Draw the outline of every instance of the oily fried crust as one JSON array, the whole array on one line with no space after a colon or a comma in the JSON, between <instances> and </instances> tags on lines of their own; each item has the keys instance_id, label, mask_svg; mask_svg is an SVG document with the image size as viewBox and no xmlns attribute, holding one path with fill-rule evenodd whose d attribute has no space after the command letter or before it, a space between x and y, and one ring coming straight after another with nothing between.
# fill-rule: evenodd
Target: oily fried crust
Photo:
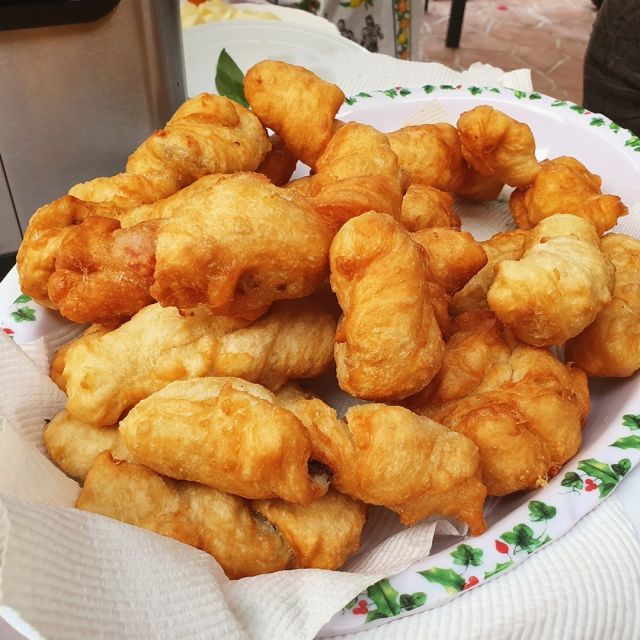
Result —
<instances>
[{"instance_id":1,"label":"oily fried crust","mask_svg":"<svg viewBox=\"0 0 640 640\"><path fill-rule=\"evenodd\" d=\"M277 61L265 60L255 65L248 70L244 78L244 92L252 110L264 125L276 132L296 158L313 168L317 160L324 150L333 134L335 116L346 97L338 86L324 81L310 71L301 67Z\"/></svg>"},{"instance_id":2,"label":"oily fried crust","mask_svg":"<svg viewBox=\"0 0 640 640\"><path fill-rule=\"evenodd\" d=\"M255 172L265 175L275 186L284 186L290 179L296 169L297 161L296 157L287 149L282 140L277 134L270 135L271 149L264 158Z\"/></svg>"},{"instance_id":3,"label":"oily fried crust","mask_svg":"<svg viewBox=\"0 0 640 640\"><path fill-rule=\"evenodd\" d=\"M483 176L493 177L502 182L515 187L529 185L541 169L535 157L535 142L532 132L528 126L487 105L482 105L462 114L456 124L462 146L462 154L473 169Z\"/></svg>"},{"instance_id":4,"label":"oily fried crust","mask_svg":"<svg viewBox=\"0 0 640 640\"><path fill-rule=\"evenodd\" d=\"M273 396L264 388L236 378L221 378L209 377L174 382L139 402L120 423L120 434L133 460L172 478L196 481L211 487L248 498L262 499L280 497L291 502L306 504L327 492L327 479L310 477L307 467L311 452L311 444L305 428L293 414L277 405Z\"/></svg>"},{"instance_id":5,"label":"oily fried crust","mask_svg":"<svg viewBox=\"0 0 640 640\"><path fill-rule=\"evenodd\" d=\"M515 221L521 229L530 229L546 218L556 213L565 213L584 218L593 224L600 236L615 225L619 217L627 215L628 210L618 196L602 194L600 177L588 171L584 165L573 157L559 157L541 162L539 172L531 184L518 188L512 192L509 203Z\"/></svg>"},{"instance_id":6,"label":"oily fried crust","mask_svg":"<svg viewBox=\"0 0 640 640\"><path fill-rule=\"evenodd\" d=\"M339 324L334 351L340 388L357 397L378 400L400 399L423 388L435 375L440 365L443 349L442 336L435 317L427 285L427 270L424 249L388 215L371 212L357 217L346 223L335 237L330 251L331 283L344 314Z\"/></svg>"},{"instance_id":7,"label":"oily fried crust","mask_svg":"<svg viewBox=\"0 0 640 640\"><path fill-rule=\"evenodd\" d=\"M615 377L628 377L640 368L640 240L621 234L608 234L602 240L602 249L605 256L609 259L616 269L614 287L611 301L601 310L593 323L580 334L565 344L565 358L573 362L590 376Z\"/></svg>"},{"instance_id":8,"label":"oily fried crust","mask_svg":"<svg viewBox=\"0 0 640 640\"><path fill-rule=\"evenodd\" d=\"M413 232L428 228L438 228L447 227L460 229L461 220L453 210L453 199L450 194L429 186L418 184L411 184L403 197L399 221L405 229Z\"/></svg>"}]
</instances>

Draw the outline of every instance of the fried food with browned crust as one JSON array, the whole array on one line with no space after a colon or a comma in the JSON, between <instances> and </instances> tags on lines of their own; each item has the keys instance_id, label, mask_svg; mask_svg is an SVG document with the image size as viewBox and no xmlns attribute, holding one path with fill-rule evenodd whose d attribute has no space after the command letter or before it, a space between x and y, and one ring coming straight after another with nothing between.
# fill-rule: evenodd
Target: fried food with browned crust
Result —
<instances>
[{"instance_id":1,"label":"fried food with browned crust","mask_svg":"<svg viewBox=\"0 0 640 640\"><path fill-rule=\"evenodd\" d=\"M326 493L329 481L325 475L310 475L308 465L311 454L311 443L305 428L293 414L277 405L274 396L266 388L232 377L206 377L173 382L138 403L120 422L120 435L133 460L174 479L196 481L219 490L254 499L282 498L291 502L306 504Z\"/></svg>"},{"instance_id":2,"label":"fried food with browned crust","mask_svg":"<svg viewBox=\"0 0 640 640\"><path fill-rule=\"evenodd\" d=\"M480 243L487 258L487 263L467 283L462 289L454 294L448 309L453 316L466 311L488 308L487 293L494 279L496 266L503 260L520 260L524 251L523 244L528 233L522 230L497 233L491 238Z\"/></svg>"},{"instance_id":3,"label":"fried food with browned crust","mask_svg":"<svg viewBox=\"0 0 640 640\"><path fill-rule=\"evenodd\" d=\"M48 288L49 298L63 316L75 322L109 323L122 321L130 317L143 307L153 302L149 289L153 281L155 262L155 247L158 221L150 221L122 230L118 221L110 218L90 217L69 231L61 243L55 263L55 272L49 277Z\"/></svg>"},{"instance_id":4,"label":"fried food with browned crust","mask_svg":"<svg viewBox=\"0 0 640 640\"><path fill-rule=\"evenodd\" d=\"M462 147L462 154L474 170L484 176L491 176L502 182L515 187L529 185L541 169L535 157L535 142L532 132L528 126L487 105L480 105L462 114L458 120L457 127Z\"/></svg>"},{"instance_id":5,"label":"fried food with browned crust","mask_svg":"<svg viewBox=\"0 0 640 640\"><path fill-rule=\"evenodd\" d=\"M617 224L618 218L627 215L628 210L618 196L602 194L600 177L588 171L584 165L574 158L565 156L543 161L539 172L532 183L512 191L509 203L515 221L521 229L530 229L544 219L556 213L572 214L584 218L593 224L600 236Z\"/></svg>"},{"instance_id":6,"label":"fried food with browned crust","mask_svg":"<svg viewBox=\"0 0 640 640\"><path fill-rule=\"evenodd\" d=\"M614 265L616 272L612 299L600 312L593 323L580 334L565 344L565 358L575 363L590 376L617 377L628 377L640 368L640 240L621 234L609 234L602 238L602 250L607 259Z\"/></svg>"},{"instance_id":7,"label":"fried food with browned crust","mask_svg":"<svg viewBox=\"0 0 640 640\"><path fill-rule=\"evenodd\" d=\"M309 175L291 181L284 185L284 189L293 190L302 195L307 197L311 196L312 185L313 183L314 175Z\"/></svg>"},{"instance_id":8,"label":"fried food with browned crust","mask_svg":"<svg viewBox=\"0 0 640 640\"><path fill-rule=\"evenodd\" d=\"M479 446L482 477L490 494L499 496L544 485L578 450L581 442L581 428L589 411L589 394L585 375L580 369L560 363L546 350L532 347L519 341L495 317L489 310L478 310L460 314L452 321L452 334L447 343L442 367L433 382L419 394L406 402L410 408L468 436Z\"/></svg>"},{"instance_id":9,"label":"fried food with browned crust","mask_svg":"<svg viewBox=\"0 0 640 640\"><path fill-rule=\"evenodd\" d=\"M435 317L427 285L427 266L424 249L390 216L371 212L352 219L345 224L335 237L330 250L331 283L344 314L339 323L334 350L338 381L343 390L357 397L375 400L401 399L421 389L433 378L440 366L443 350L442 336Z\"/></svg>"},{"instance_id":10,"label":"fried food with browned crust","mask_svg":"<svg viewBox=\"0 0 640 640\"><path fill-rule=\"evenodd\" d=\"M174 306L183 310L205 304L213 313L254 319L266 311L275 300L300 298L309 294L321 284L328 274L328 250L336 228L319 215L305 198L292 191L275 187L261 174L237 174L221 181L214 176L203 178L183 192L182 209L160 223L156 248L156 266L150 294L164 306Z\"/></svg>"},{"instance_id":11,"label":"fried food with browned crust","mask_svg":"<svg viewBox=\"0 0 640 640\"><path fill-rule=\"evenodd\" d=\"M125 173L106 178L100 178L72 187L69 193L84 200L101 202L108 201L129 208L168 197L203 176L216 173L233 173L237 171L254 171L260 164L271 147L267 134L256 116L241 105L222 96L203 93L188 100L179 107L163 129L152 134L129 157Z\"/></svg>"},{"instance_id":12,"label":"fried food with browned crust","mask_svg":"<svg viewBox=\"0 0 640 640\"><path fill-rule=\"evenodd\" d=\"M613 289L615 268L601 251L600 241L592 224L583 219L569 214L556 214L539 223L527 236L522 257L519 261L504 260L497 265L495 278L487 295L488 304L499 320L512 329L521 340L535 346L559 345L582 332L610 300Z\"/></svg>"},{"instance_id":13,"label":"fried food with browned crust","mask_svg":"<svg viewBox=\"0 0 640 640\"><path fill-rule=\"evenodd\" d=\"M277 186L284 186L290 179L296 169L297 161L296 157L287 149L282 140L277 134L270 135L271 149L267 154L255 172L266 175L272 183Z\"/></svg>"},{"instance_id":14,"label":"fried food with browned crust","mask_svg":"<svg viewBox=\"0 0 640 640\"><path fill-rule=\"evenodd\" d=\"M251 107L262 123L277 133L294 156L314 169L316 162L325 149L334 131L334 119L346 96L337 85L324 81L315 74L305 68L279 61L265 60L253 66L246 73L243 84L245 96Z\"/></svg>"},{"instance_id":15,"label":"fried food with browned crust","mask_svg":"<svg viewBox=\"0 0 640 640\"><path fill-rule=\"evenodd\" d=\"M405 177L385 135L370 126L352 122L341 127L335 134L317 163L317 171L311 183L310 194L315 208L339 224L368 211L387 213L397 218L400 214L404 189Z\"/></svg>"},{"instance_id":16,"label":"fried food with browned crust","mask_svg":"<svg viewBox=\"0 0 640 640\"><path fill-rule=\"evenodd\" d=\"M505 185L503 181L494 176L484 176L475 171L467 162L463 172L463 181L461 186L457 188L456 193L467 199L480 202L485 201L492 201L497 199Z\"/></svg>"},{"instance_id":17,"label":"fried food with browned crust","mask_svg":"<svg viewBox=\"0 0 640 640\"><path fill-rule=\"evenodd\" d=\"M443 227L460 228L462 222L453 209L453 199L450 194L429 186L415 183L410 185L403 197L399 222L409 231L417 231L428 228Z\"/></svg>"},{"instance_id":18,"label":"fried food with browned crust","mask_svg":"<svg viewBox=\"0 0 640 640\"><path fill-rule=\"evenodd\" d=\"M427 418L420 417L405 408L380 404L368 404L351 407L343 420L338 420L335 411L320 400L306 395L289 384L278 393L278 402L298 416L308 429L313 443L313 456L333 471L332 485L341 492L368 503L382 505L399 513L402 523L411 525L430 515L438 514L455 517L467 523L475 536L486 529L482 511L486 490L480 479L478 449L470 440Z\"/></svg>"}]
</instances>

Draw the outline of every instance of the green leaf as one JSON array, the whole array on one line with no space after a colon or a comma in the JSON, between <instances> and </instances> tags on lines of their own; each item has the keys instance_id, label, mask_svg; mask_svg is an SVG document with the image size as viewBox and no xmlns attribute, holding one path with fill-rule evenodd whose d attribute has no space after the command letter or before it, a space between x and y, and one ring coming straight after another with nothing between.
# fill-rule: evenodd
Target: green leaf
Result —
<instances>
[{"instance_id":1,"label":"green leaf","mask_svg":"<svg viewBox=\"0 0 640 640\"><path fill-rule=\"evenodd\" d=\"M623 449L636 449L640 450L640 436L632 435L619 439L610 446L612 446Z\"/></svg>"},{"instance_id":2,"label":"green leaf","mask_svg":"<svg viewBox=\"0 0 640 640\"><path fill-rule=\"evenodd\" d=\"M350 609L354 608L358 600L358 596L356 596L350 601L346 604L344 608L349 609Z\"/></svg>"},{"instance_id":3,"label":"green leaf","mask_svg":"<svg viewBox=\"0 0 640 640\"><path fill-rule=\"evenodd\" d=\"M399 594L391 585L388 579L384 579L367 588L367 594L376 605L378 612L382 613L386 617L394 616L399 614L401 610L397 600Z\"/></svg>"},{"instance_id":4,"label":"green leaf","mask_svg":"<svg viewBox=\"0 0 640 640\"><path fill-rule=\"evenodd\" d=\"M598 485L599 497L604 498L610 494L617 485L617 482L603 482Z\"/></svg>"},{"instance_id":5,"label":"green leaf","mask_svg":"<svg viewBox=\"0 0 640 640\"><path fill-rule=\"evenodd\" d=\"M597 117L593 117L590 122L590 126L600 127L604 126L605 122L603 118Z\"/></svg>"},{"instance_id":6,"label":"green leaf","mask_svg":"<svg viewBox=\"0 0 640 640\"><path fill-rule=\"evenodd\" d=\"M525 91L519 90L515 90L514 92L514 96L519 99L521 99L526 98L527 94Z\"/></svg>"},{"instance_id":7,"label":"green leaf","mask_svg":"<svg viewBox=\"0 0 640 640\"><path fill-rule=\"evenodd\" d=\"M22 294L16 298L13 302L13 304L21 304L26 303L32 300L33 299L29 296L24 294Z\"/></svg>"},{"instance_id":8,"label":"green leaf","mask_svg":"<svg viewBox=\"0 0 640 640\"><path fill-rule=\"evenodd\" d=\"M532 100L537 100L542 99L542 96L538 93L532 93L529 95L529 99Z\"/></svg>"},{"instance_id":9,"label":"green leaf","mask_svg":"<svg viewBox=\"0 0 640 640\"><path fill-rule=\"evenodd\" d=\"M640 146L640 137L633 135L625 142L625 146L628 147L636 148L636 147Z\"/></svg>"},{"instance_id":10,"label":"green leaf","mask_svg":"<svg viewBox=\"0 0 640 640\"><path fill-rule=\"evenodd\" d=\"M570 109L580 114L582 114L585 112L585 108L581 106L575 104L570 106Z\"/></svg>"},{"instance_id":11,"label":"green leaf","mask_svg":"<svg viewBox=\"0 0 640 640\"><path fill-rule=\"evenodd\" d=\"M617 124L615 122L611 122L609 125L609 129L615 133L617 133L619 132L621 127Z\"/></svg>"},{"instance_id":12,"label":"green leaf","mask_svg":"<svg viewBox=\"0 0 640 640\"><path fill-rule=\"evenodd\" d=\"M577 473L573 472L566 472L562 481L560 486L562 486L577 490L581 490L583 487L583 482L581 478Z\"/></svg>"},{"instance_id":13,"label":"green leaf","mask_svg":"<svg viewBox=\"0 0 640 640\"><path fill-rule=\"evenodd\" d=\"M371 98L372 97L370 94L363 91L362 91L357 94L357 97L367 98Z\"/></svg>"},{"instance_id":14,"label":"green leaf","mask_svg":"<svg viewBox=\"0 0 640 640\"><path fill-rule=\"evenodd\" d=\"M410 595L408 594L402 594L399 599L399 603L403 610L411 610L421 606L425 604L427 600L427 595L423 592L417 592Z\"/></svg>"},{"instance_id":15,"label":"green leaf","mask_svg":"<svg viewBox=\"0 0 640 640\"><path fill-rule=\"evenodd\" d=\"M399 92L401 96L405 96L410 94L411 92L411 90L406 88L401 88Z\"/></svg>"},{"instance_id":16,"label":"green leaf","mask_svg":"<svg viewBox=\"0 0 640 640\"><path fill-rule=\"evenodd\" d=\"M556 100L550 105L553 107L559 107L566 106L567 102L562 100Z\"/></svg>"},{"instance_id":17,"label":"green leaf","mask_svg":"<svg viewBox=\"0 0 640 640\"><path fill-rule=\"evenodd\" d=\"M631 461L626 458L621 460L617 463L611 465L612 470L621 478L627 474L631 468Z\"/></svg>"},{"instance_id":18,"label":"green leaf","mask_svg":"<svg viewBox=\"0 0 640 640\"><path fill-rule=\"evenodd\" d=\"M493 87L488 89L490 90L489 91L500 94L501 93L500 89Z\"/></svg>"},{"instance_id":19,"label":"green leaf","mask_svg":"<svg viewBox=\"0 0 640 640\"><path fill-rule=\"evenodd\" d=\"M18 323L26 321L35 321L35 310L29 307L21 307L15 311L10 314L13 319Z\"/></svg>"},{"instance_id":20,"label":"green leaf","mask_svg":"<svg viewBox=\"0 0 640 640\"><path fill-rule=\"evenodd\" d=\"M451 569L433 568L419 573L430 582L439 584L444 587L448 593L456 593L463 590L465 582L464 578L459 574Z\"/></svg>"},{"instance_id":21,"label":"green leaf","mask_svg":"<svg viewBox=\"0 0 640 640\"><path fill-rule=\"evenodd\" d=\"M230 55L223 48L218 59L216 70L215 83L218 93L248 108L249 106L244 94L243 83L244 76L242 72Z\"/></svg>"},{"instance_id":22,"label":"green leaf","mask_svg":"<svg viewBox=\"0 0 640 640\"><path fill-rule=\"evenodd\" d=\"M472 86L468 88L469 92L473 95L477 95L482 93L482 89L478 87L474 86Z\"/></svg>"},{"instance_id":23,"label":"green leaf","mask_svg":"<svg viewBox=\"0 0 640 640\"><path fill-rule=\"evenodd\" d=\"M627 414L623 416L623 426L627 427L631 430L640 430L640 415Z\"/></svg>"},{"instance_id":24,"label":"green leaf","mask_svg":"<svg viewBox=\"0 0 640 640\"><path fill-rule=\"evenodd\" d=\"M452 552L450 554L453 559L454 564L461 565L466 567L470 566L480 566L483 562L483 550L478 548L474 548L466 544L461 544Z\"/></svg>"},{"instance_id":25,"label":"green leaf","mask_svg":"<svg viewBox=\"0 0 640 640\"><path fill-rule=\"evenodd\" d=\"M389 88L391 89L384 90L383 93L389 97L393 98L397 97L398 94L395 88Z\"/></svg>"},{"instance_id":26,"label":"green leaf","mask_svg":"<svg viewBox=\"0 0 640 640\"><path fill-rule=\"evenodd\" d=\"M524 524L519 524L515 526L511 532L506 532L499 537L506 542L515 546L514 552L517 552L518 547L527 551L534 543L533 530L528 526Z\"/></svg>"},{"instance_id":27,"label":"green leaf","mask_svg":"<svg viewBox=\"0 0 640 640\"><path fill-rule=\"evenodd\" d=\"M583 460L578 463L578 468L586 473L590 476L594 477L604 482L616 482L619 480L614 472L613 472L608 464L592 459L586 459L588 460Z\"/></svg>"},{"instance_id":28,"label":"green leaf","mask_svg":"<svg viewBox=\"0 0 640 640\"><path fill-rule=\"evenodd\" d=\"M435 91L436 87L432 85L424 85L422 88L426 94L429 94Z\"/></svg>"},{"instance_id":29,"label":"green leaf","mask_svg":"<svg viewBox=\"0 0 640 640\"><path fill-rule=\"evenodd\" d=\"M454 90L455 88L455 86L448 84L442 84L441 86L440 84L440 89L445 90Z\"/></svg>"},{"instance_id":30,"label":"green leaf","mask_svg":"<svg viewBox=\"0 0 640 640\"><path fill-rule=\"evenodd\" d=\"M356 103L357 101L358 100L354 97L347 97L345 100L345 101L348 105L352 105Z\"/></svg>"},{"instance_id":31,"label":"green leaf","mask_svg":"<svg viewBox=\"0 0 640 640\"><path fill-rule=\"evenodd\" d=\"M500 573L512 565L514 562L512 559L503 563L497 563L496 567L492 571L485 572L484 576L486 580L487 579L496 575Z\"/></svg>"},{"instance_id":32,"label":"green leaf","mask_svg":"<svg viewBox=\"0 0 640 640\"><path fill-rule=\"evenodd\" d=\"M540 501L531 501L529 504L529 512L531 521L535 522L546 521L555 517L557 510L554 506L548 505Z\"/></svg>"}]
</instances>

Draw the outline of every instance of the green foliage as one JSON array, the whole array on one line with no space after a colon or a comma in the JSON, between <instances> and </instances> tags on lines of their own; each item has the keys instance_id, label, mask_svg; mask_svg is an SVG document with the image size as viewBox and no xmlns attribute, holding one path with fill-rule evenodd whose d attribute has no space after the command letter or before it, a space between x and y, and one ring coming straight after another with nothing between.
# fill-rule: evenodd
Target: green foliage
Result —
<instances>
[{"instance_id":1,"label":"green foliage","mask_svg":"<svg viewBox=\"0 0 640 640\"><path fill-rule=\"evenodd\" d=\"M215 83L218 93L248 108L249 106L244 94L243 81L244 75L230 55L223 48L218 59L216 70Z\"/></svg>"},{"instance_id":2,"label":"green foliage","mask_svg":"<svg viewBox=\"0 0 640 640\"><path fill-rule=\"evenodd\" d=\"M453 551L450 554L453 559L454 564L461 565L465 567L472 566L480 566L483 561L483 550L479 548L474 548L466 544L461 544Z\"/></svg>"}]
</instances>

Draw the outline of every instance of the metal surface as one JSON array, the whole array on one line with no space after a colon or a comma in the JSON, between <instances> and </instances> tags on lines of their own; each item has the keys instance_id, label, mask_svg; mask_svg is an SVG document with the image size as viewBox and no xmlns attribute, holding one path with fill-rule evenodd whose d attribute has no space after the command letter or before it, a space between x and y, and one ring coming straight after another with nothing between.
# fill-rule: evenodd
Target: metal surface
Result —
<instances>
[{"instance_id":1,"label":"metal surface","mask_svg":"<svg viewBox=\"0 0 640 640\"><path fill-rule=\"evenodd\" d=\"M0 255L2 255L15 252L20 242L21 237L20 230L15 214L12 200L4 174L2 162L2 158L0 156ZM0 634L0 638L4 637Z\"/></svg>"},{"instance_id":2,"label":"metal surface","mask_svg":"<svg viewBox=\"0 0 640 640\"><path fill-rule=\"evenodd\" d=\"M129 153L155 129L161 128L184 99L184 70L178 0L121 0L113 12L101 19L91 23L0 32L0 153L19 220L24 231L30 215L40 206L66 193L73 184L96 177L111 175L123 170ZM4 221L4 210L0 203L0 218Z\"/></svg>"}]
</instances>

